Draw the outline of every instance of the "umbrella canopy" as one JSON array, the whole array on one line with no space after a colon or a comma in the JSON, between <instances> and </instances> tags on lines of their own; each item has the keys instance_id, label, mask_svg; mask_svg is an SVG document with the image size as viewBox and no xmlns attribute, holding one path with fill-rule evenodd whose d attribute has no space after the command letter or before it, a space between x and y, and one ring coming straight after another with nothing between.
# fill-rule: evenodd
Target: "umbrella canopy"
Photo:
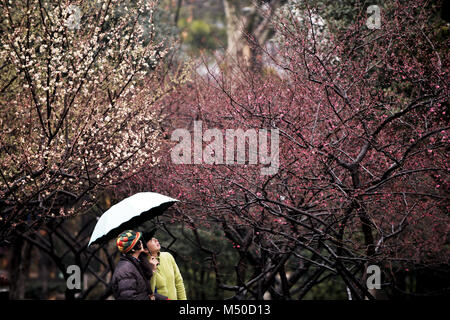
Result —
<instances>
[{"instance_id":1,"label":"umbrella canopy","mask_svg":"<svg viewBox=\"0 0 450 320\"><path fill-rule=\"evenodd\" d=\"M111 239L117 236L123 231L128 229L132 229L149 220L164 213L165 210L178 200L158 193L150 192L142 192L129 197L116 204L106 211L98 220L93 232L88 246L110 240Z\"/></svg>"}]
</instances>

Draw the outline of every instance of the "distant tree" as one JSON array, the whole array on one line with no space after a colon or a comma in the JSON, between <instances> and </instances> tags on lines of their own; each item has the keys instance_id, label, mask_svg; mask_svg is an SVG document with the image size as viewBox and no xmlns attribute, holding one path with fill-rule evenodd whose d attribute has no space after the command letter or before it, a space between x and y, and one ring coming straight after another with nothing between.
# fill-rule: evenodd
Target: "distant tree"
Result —
<instances>
[{"instance_id":1,"label":"distant tree","mask_svg":"<svg viewBox=\"0 0 450 320\"><path fill-rule=\"evenodd\" d=\"M254 67L260 67L261 63L261 53L259 49L273 36L274 30L271 24L272 19L279 8L288 2L287 0L281 0L267 1L261 0L253 1L223 0L225 10L227 37L227 54L233 57L238 57L242 58L244 62Z\"/></svg>"}]
</instances>

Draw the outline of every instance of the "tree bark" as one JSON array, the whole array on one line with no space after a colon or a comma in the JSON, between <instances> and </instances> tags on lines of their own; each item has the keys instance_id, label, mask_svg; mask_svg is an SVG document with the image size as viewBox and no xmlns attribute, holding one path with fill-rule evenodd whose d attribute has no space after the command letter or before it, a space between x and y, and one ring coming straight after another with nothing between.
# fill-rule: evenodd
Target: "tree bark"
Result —
<instances>
[{"instance_id":1,"label":"tree bark","mask_svg":"<svg viewBox=\"0 0 450 320\"><path fill-rule=\"evenodd\" d=\"M49 277L50 261L46 254L42 253L44 252L39 251L40 258L39 259L39 278L42 285L42 288L41 299L48 299L49 293L48 287L49 281Z\"/></svg>"},{"instance_id":2,"label":"tree bark","mask_svg":"<svg viewBox=\"0 0 450 320\"><path fill-rule=\"evenodd\" d=\"M252 69L262 71L262 52L261 47L272 37L274 33L273 29L270 25L271 18L276 10L287 2L286 0L279 0L273 1L268 5L268 9L264 15L259 11L262 3L256 4L253 2L249 2L247 12L242 12L246 5L245 1L231 0L223 0L224 9L225 9L227 37L227 55L240 60L239 62Z\"/></svg>"},{"instance_id":3,"label":"tree bark","mask_svg":"<svg viewBox=\"0 0 450 320\"><path fill-rule=\"evenodd\" d=\"M25 298L26 286L26 280L27 280L30 267L30 263L32 248L32 246L24 241L22 238L17 238L12 247L10 260L9 273L10 277L9 300L20 300Z\"/></svg>"},{"instance_id":4,"label":"tree bark","mask_svg":"<svg viewBox=\"0 0 450 320\"><path fill-rule=\"evenodd\" d=\"M11 253L9 269L10 284L9 293L9 299L12 300L22 299L25 297L21 296L21 286L23 282L21 278L22 278L21 274L19 270L21 263L22 253L22 249L24 244L23 240L20 238L13 243Z\"/></svg>"},{"instance_id":5,"label":"tree bark","mask_svg":"<svg viewBox=\"0 0 450 320\"><path fill-rule=\"evenodd\" d=\"M224 7L225 11L226 20L227 40L227 54L233 56L240 56L242 52L242 24L239 13L240 9L239 1L233 0L223 0Z\"/></svg>"}]
</instances>

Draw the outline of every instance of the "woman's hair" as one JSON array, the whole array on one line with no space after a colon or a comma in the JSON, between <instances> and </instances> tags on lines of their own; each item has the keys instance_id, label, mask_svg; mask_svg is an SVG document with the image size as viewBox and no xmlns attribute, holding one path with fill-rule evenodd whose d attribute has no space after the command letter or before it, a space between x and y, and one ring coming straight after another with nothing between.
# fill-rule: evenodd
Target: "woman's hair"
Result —
<instances>
[{"instance_id":1,"label":"woman's hair","mask_svg":"<svg viewBox=\"0 0 450 320\"><path fill-rule=\"evenodd\" d=\"M143 249L143 245L142 240L138 240L138 244L137 242L136 244L129 252L131 255L134 252L138 251L136 250L141 250Z\"/></svg>"}]
</instances>

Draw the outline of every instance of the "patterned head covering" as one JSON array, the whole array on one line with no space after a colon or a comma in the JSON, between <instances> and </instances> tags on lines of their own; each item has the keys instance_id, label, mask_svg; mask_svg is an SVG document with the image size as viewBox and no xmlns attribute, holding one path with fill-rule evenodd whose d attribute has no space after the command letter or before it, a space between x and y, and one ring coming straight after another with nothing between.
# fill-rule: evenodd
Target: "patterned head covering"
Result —
<instances>
[{"instance_id":1,"label":"patterned head covering","mask_svg":"<svg viewBox=\"0 0 450 320\"><path fill-rule=\"evenodd\" d=\"M119 236L116 241L116 244L120 252L125 253L129 252L138 242L142 235L141 232L136 232L132 230L128 230L119 235Z\"/></svg>"}]
</instances>

